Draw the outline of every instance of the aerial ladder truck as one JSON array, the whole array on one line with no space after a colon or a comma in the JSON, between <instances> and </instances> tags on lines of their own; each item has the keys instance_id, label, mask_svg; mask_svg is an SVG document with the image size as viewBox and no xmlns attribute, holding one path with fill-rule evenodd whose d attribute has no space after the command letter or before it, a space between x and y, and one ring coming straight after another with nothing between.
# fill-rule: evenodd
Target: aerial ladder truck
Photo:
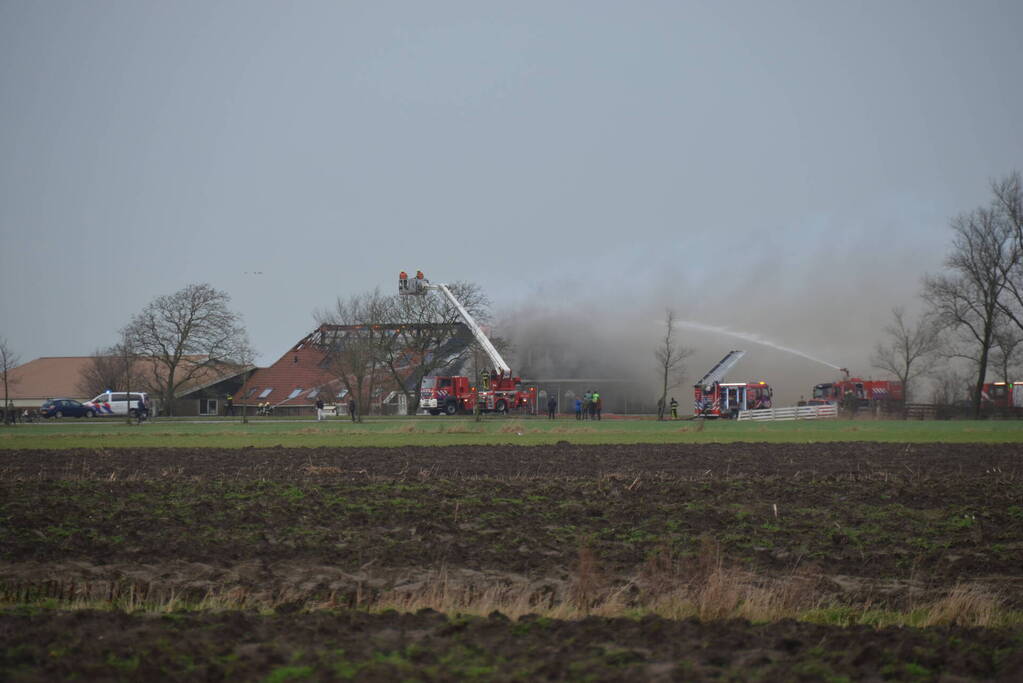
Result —
<instances>
[{"instance_id":1,"label":"aerial ladder truck","mask_svg":"<svg viewBox=\"0 0 1023 683\"><path fill-rule=\"evenodd\" d=\"M694 416L714 418L736 418L740 411L771 408L772 389L764 381L754 382L726 383L722 381L726 375L739 361L745 355L745 351L732 350L705 374L695 386Z\"/></svg>"},{"instance_id":2,"label":"aerial ladder truck","mask_svg":"<svg viewBox=\"0 0 1023 683\"><path fill-rule=\"evenodd\" d=\"M399 274L398 291L400 295L422 296L435 289L456 309L477 342L489 359L492 369L480 372L479 386L474 386L466 376L435 376L423 378L419 407L426 409L431 415L466 413L478 411L503 413L530 405L531 393L523 390L521 378L513 375L510 367L476 321L458 300L447 285L442 283L432 283L424 277L422 271L417 271L415 277L411 278L403 271Z\"/></svg>"}]
</instances>

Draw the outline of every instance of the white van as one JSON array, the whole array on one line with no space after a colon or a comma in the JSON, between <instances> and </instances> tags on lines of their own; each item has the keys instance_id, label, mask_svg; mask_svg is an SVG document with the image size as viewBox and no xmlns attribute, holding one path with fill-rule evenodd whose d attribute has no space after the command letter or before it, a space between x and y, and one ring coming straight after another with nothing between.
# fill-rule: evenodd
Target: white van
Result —
<instances>
[{"instance_id":1,"label":"white van","mask_svg":"<svg viewBox=\"0 0 1023 683\"><path fill-rule=\"evenodd\" d=\"M97 416L125 416L130 414L133 418L137 416L140 401L147 409L150 405L148 395L143 392L104 392L85 404L92 408Z\"/></svg>"}]
</instances>

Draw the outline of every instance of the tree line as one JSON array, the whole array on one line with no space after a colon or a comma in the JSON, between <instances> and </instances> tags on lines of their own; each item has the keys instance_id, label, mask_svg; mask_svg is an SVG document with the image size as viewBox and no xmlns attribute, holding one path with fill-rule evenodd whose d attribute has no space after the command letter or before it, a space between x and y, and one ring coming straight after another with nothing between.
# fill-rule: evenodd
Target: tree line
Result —
<instances>
[{"instance_id":1,"label":"tree line","mask_svg":"<svg viewBox=\"0 0 1023 683\"><path fill-rule=\"evenodd\" d=\"M904 384L907 402L916 382L923 377L931 377L935 383L933 403L951 403L961 395L961 386L969 384L968 395L974 417L981 415L983 386L990 375L1008 383L1023 369L1023 202L1023 188L1018 170L990 183L990 202L953 218L950 223L952 239L942 272L925 275L922 285L923 312L917 320L910 320L901 306L893 309L890 323L884 329L885 339L876 345L872 357L874 367L890 373Z\"/></svg>"}]
</instances>

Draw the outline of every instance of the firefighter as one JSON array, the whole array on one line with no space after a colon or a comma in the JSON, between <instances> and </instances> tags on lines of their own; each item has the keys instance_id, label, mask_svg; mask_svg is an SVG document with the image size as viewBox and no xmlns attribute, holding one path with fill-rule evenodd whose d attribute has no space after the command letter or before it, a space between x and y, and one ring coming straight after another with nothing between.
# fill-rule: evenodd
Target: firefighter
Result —
<instances>
[{"instance_id":1,"label":"firefighter","mask_svg":"<svg viewBox=\"0 0 1023 683\"><path fill-rule=\"evenodd\" d=\"M233 399L233 395L229 394L226 397L226 408L225 415L229 416L233 416L234 414Z\"/></svg>"},{"instance_id":2,"label":"firefighter","mask_svg":"<svg viewBox=\"0 0 1023 683\"><path fill-rule=\"evenodd\" d=\"M854 393L851 389L847 389L844 394L841 405L842 409L847 413L849 417L855 417L858 406L858 402Z\"/></svg>"},{"instance_id":3,"label":"firefighter","mask_svg":"<svg viewBox=\"0 0 1023 683\"><path fill-rule=\"evenodd\" d=\"M678 420L678 403L676 399L672 396L669 404L670 406L671 416L673 420Z\"/></svg>"}]
</instances>

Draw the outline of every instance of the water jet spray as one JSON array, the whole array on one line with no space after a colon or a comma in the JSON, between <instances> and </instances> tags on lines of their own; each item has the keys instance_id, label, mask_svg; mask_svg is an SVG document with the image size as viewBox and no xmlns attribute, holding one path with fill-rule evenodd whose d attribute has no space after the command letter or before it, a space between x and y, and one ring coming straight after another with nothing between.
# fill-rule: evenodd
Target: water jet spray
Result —
<instances>
[{"instance_id":1,"label":"water jet spray","mask_svg":"<svg viewBox=\"0 0 1023 683\"><path fill-rule=\"evenodd\" d=\"M675 325L701 331L726 335L796 355L841 371L841 367L827 361L820 359L800 350L778 344L755 333L733 331L721 326L710 325L693 321L675 321Z\"/></svg>"}]
</instances>

